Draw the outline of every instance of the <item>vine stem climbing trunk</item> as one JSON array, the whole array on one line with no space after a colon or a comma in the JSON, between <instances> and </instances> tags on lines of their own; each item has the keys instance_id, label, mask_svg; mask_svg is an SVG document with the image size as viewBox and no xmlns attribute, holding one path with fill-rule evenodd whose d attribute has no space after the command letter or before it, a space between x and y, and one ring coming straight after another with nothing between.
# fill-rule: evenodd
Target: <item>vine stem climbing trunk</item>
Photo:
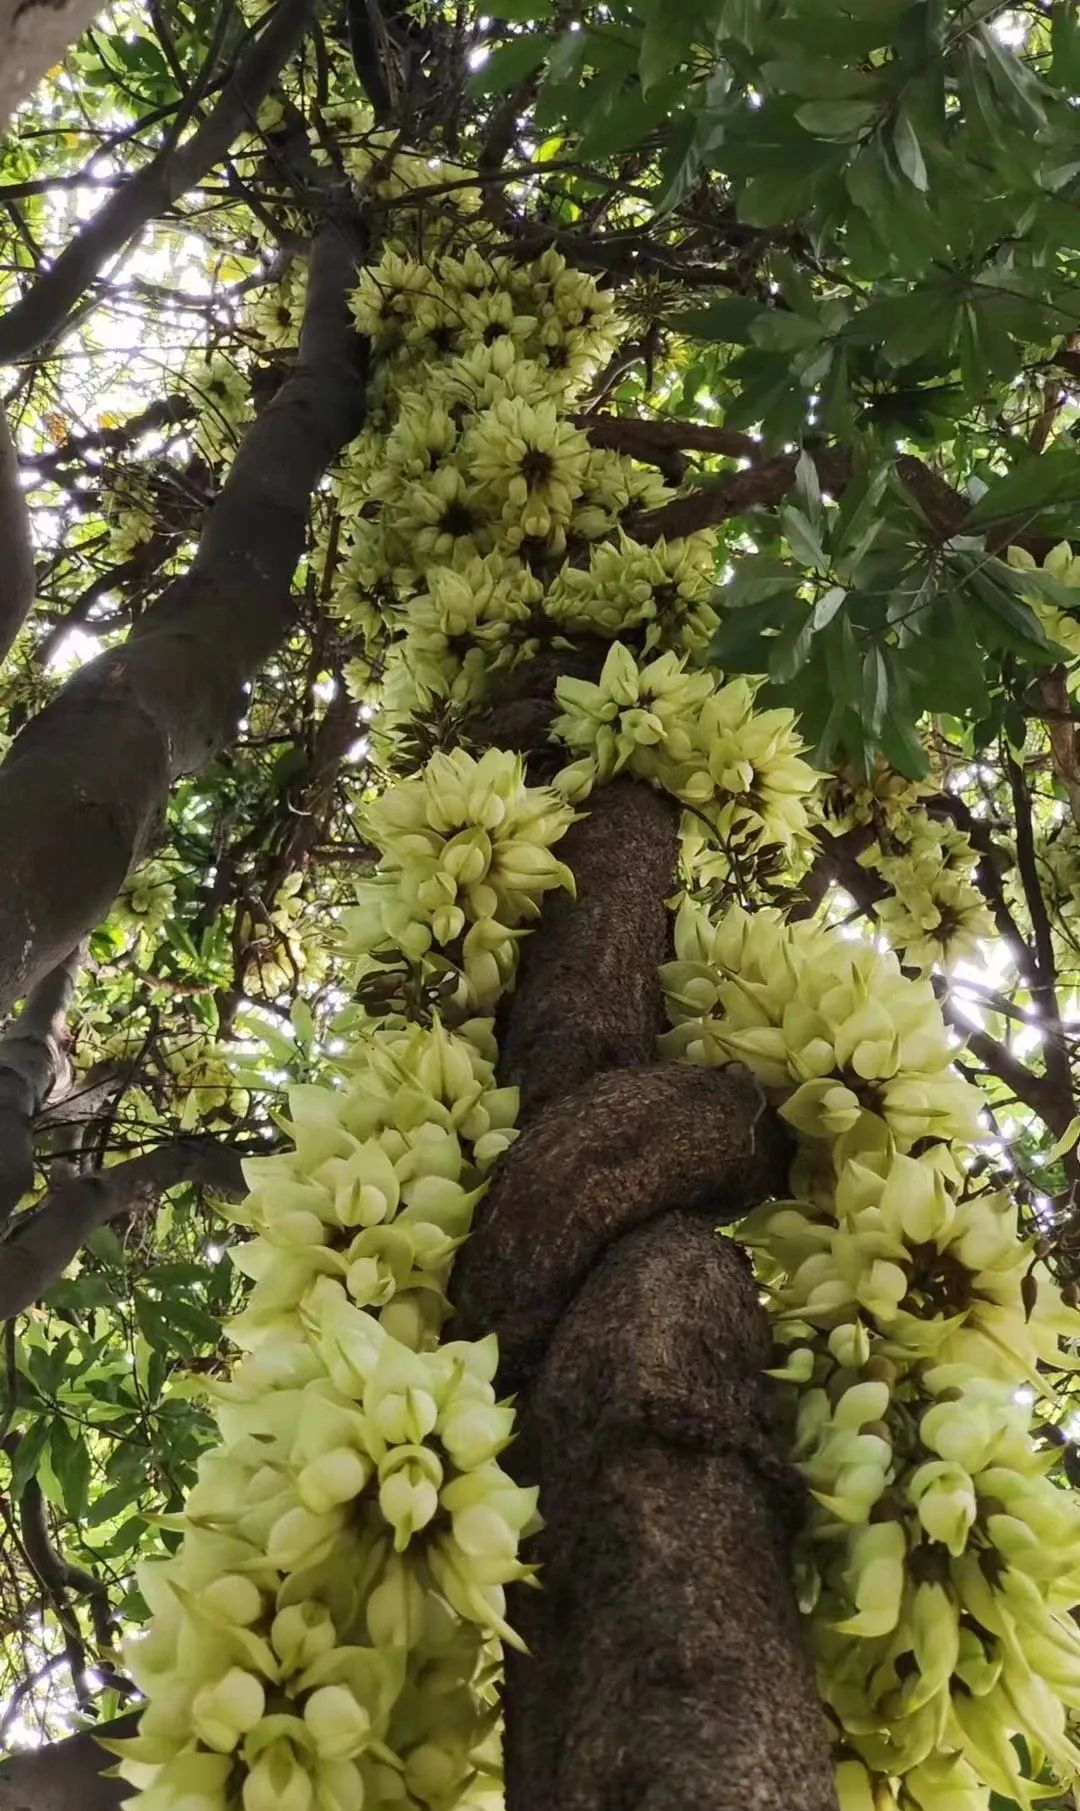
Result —
<instances>
[{"instance_id":1,"label":"vine stem climbing trunk","mask_svg":"<svg viewBox=\"0 0 1080 1811\"><path fill-rule=\"evenodd\" d=\"M526 1130L504 1158L455 1269L453 1291L463 1334L498 1333L503 1384L519 1393L519 1442L510 1458L522 1479L539 1483L545 1528L536 1545L542 1589L513 1588L509 1613L530 1652L508 1654L505 1698L508 1811L793 1811L831 1811L836 1799L825 1722L802 1641L791 1576L791 1545L801 1512L800 1488L785 1459L765 1376L771 1341L746 1255L714 1229L785 1185L789 1149L748 1072L654 1063L651 1053L661 1006L657 969L667 947L666 899L674 889L675 807L643 786L625 780L593 795L589 814L564 840L578 899L552 901L526 950L502 1039L506 1072L522 1082Z\"/></svg>"}]
</instances>

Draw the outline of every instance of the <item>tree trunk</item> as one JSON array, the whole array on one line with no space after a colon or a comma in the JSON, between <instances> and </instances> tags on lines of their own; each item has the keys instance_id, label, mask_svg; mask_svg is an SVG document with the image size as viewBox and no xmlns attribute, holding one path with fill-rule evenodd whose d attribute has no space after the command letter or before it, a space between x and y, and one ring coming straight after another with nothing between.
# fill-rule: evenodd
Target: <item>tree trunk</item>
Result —
<instances>
[{"instance_id":1,"label":"tree trunk","mask_svg":"<svg viewBox=\"0 0 1080 1811\"><path fill-rule=\"evenodd\" d=\"M767 1381L770 1336L746 1256L714 1229L786 1183L787 1141L749 1075L737 1065L720 1071L651 1062L675 858L675 808L643 786L623 781L593 795L590 814L566 839L578 900L551 902L525 953L502 1044L507 1068L526 1082L526 1131L504 1158L453 1276L462 1332L498 1332L504 1387L519 1391L519 1438L509 1460L519 1478L540 1484L545 1527L532 1556L542 1565L541 1589L514 1588L509 1612L530 1653L508 1655L505 1696L508 1811L829 1811L836 1804L826 1725L801 1637L791 1578L791 1544L801 1513L801 1487L785 1460Z\"/></svg>"}]
</instances>

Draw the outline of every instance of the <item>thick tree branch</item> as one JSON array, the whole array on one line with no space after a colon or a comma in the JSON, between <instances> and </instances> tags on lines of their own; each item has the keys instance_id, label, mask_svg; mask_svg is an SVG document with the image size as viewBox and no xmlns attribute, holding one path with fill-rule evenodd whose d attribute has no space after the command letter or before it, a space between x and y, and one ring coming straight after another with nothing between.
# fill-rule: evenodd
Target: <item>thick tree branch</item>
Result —
<instances>
[{"instance_id":1,"label":"thick tree branch","mask_svg":"<svg viewBox=\"0 0 1080 1811\"><path fill-rule=\"evenodd\" d=\"M20 482L19 463L5 412L0 405L0 662L6 655L35 601L36 579L29 516L24 492Z\"/></svg>"},{"instance_id":2,"label":"thick tree branch","mask_svg":"<svg viewBox=\"0 0 1080 1811\"><path fill-rule=\"evenodd\" d=\"M100 8L100 0L0 0L0 130L4 129L13 111L91 22Z\"/></svg>"},{"instance_id":3,"label":"thick tree branch","mask_svg":"<svg viewBox=\"0 0 1080 1811\"><path fill-rule=\"evenodd\" d=\"M697 452L753 461L760 453L759 444L751 436L733 430L696 423L585 412L575 417L575 424L586 432L591 443L598 448L607 448L658 467L671 482L680 483L689 465L686 453Z\"/></svg>"},{"instance_id":4,"label":"thick tree branch","mask_svg":"<svg viewBox=\"0 0 1080 1811\"><path fill-rule=\"evenodd\" d=\"M628 531L637 539L649 543L663 537L671 541L755 508L776 507L794 486L797 460L794 454L767 459L693 489L690 493L637 516L628 523ZM961 530L971 504L918 458L901 454L894 463L897 472L939 538L947 539ZM812 451L822 489L839 493L851 478L854 463L849 449L827 446Z\"/></svg>"},{"instance_id":5,"label":"thick tree branch","mask_svg":"<svg viewBox=\"0 0 1080 1811\"><path fill-rule=\"evenodd\" d=\"M0 1811L116 1811L131 1794L131 1786L118 1778L105 1777L103 1770L112 1764L93 1733L84 1732L57 1743L0 1758ZM133 1712L100 1727L100 1735L117 1741L137 1733L138 1713Z\"/></svg>"},{"instance_id":6,"label":"thick tree branch","mask_svg":"<svg viewBox=\"0 0 1080 1811\"><path fill-rule=\"evenodd\" d=\"M24 1311L53 1285L95 1228L148 1206L166 1191L186 1181L234 1198L243 1193L244 1183L240 1155L234 1150L209 1139L188 1139L160 1147L125 1162L90 1174L71 1176L49 1191L39 1206L0 1246L0 1321L5 1321Z\"/></svg>"},{"instance_id":7,"label":"thick tree branch","mask_svg":"<svg viewBox=\"0 0 1080 1811\"><path fill-rule=\"evenodd\" d=\"M166 144L143 169L113 195L67 244L47 270L41 272L28 292L0 320L0 364L24 361L59 333L70 313L109 258L119 252L152 219L166 211L227 153L237 133L253 120L260 102L302 41L318 11L319 0L276 0L263 32L240 53L234 71L206 119L183 145Z\"/></svg>"},{"instance_id":8,"label":"thick tree branch","mask_svg":"<svg viewBox=\"0 0 1080 1811\"><path fill-rule=\"evenodd\" d=\"M0 1036L0 1228L32 1185L34 1177L33 1124L52 1091L66 1080L68 1071L66 1055L66 1015L75 987L85 948L80 944L33 988L18 1019Z\"/></svg>"},{"instance_id":9,"label":"thick tree branch","mask_svg":"<svg viewBox=\"0 0 1080 1811\"><path fill-rule=\"evenodd\" d=\"M241 708L243 685L280 641L291 619L290 580L303 547L310 495L329 462L363 425L365 355L345 306L360 251L360 232L352 214L323 226L313 247L309 292L297 367L246 433L217 503L209 514L193 566L142 616L126 643L80 669L50 706L21 733L0 770L0 869L6 880L0 899L0 1012L6 1008L102 918L131 864L146 845L173 778L198 769L228 736Z\"/></svg>"}]
</instances>

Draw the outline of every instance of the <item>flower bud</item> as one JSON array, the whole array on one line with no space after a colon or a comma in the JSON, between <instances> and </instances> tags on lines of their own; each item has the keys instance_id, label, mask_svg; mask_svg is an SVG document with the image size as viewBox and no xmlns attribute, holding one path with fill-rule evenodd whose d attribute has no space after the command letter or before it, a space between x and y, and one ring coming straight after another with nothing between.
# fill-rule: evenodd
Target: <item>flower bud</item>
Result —
<instances>
[{"instance_id":1,"label":"flower bud","mask_svg":"<svg viewBox=\"0 0 1080 1811\"><path fill-rule=\"evenodd\" d=\"M253 1728L262 1718L265 1707L265 1693L261 1682L253 1675L239 1668L231 1668L216 1684L204 1686L194 1696L191 1707L192 1725L196 1734L207 1746L220 1752L230 1752L237 1744L241 1736Z\"/></svg>"},{"instance_id":2,"label":"flower bud","mask_svg":"<svg viewBox=\"0 0 1080 1811\"><path fill-rule=\"evenodd\" d=\"M244 1781L242 1791L243 1811L312 1811L313 1793L311 1778L298 1761L294 1749L288 1741L278 1740L270 1745L257 1759Z\"/></svg>"},{"instance_id":3,"label":"flower bud","mask_svg":"<svg viewBox=\"0 0 1080 1811\"><path fill-rule=\"evenodd\" d=\"M371 1739L372 1729L370 1715L343 1685L327 1685L314 1691L304 1705L304 1721L320 1758L331 1760L349 1760L362 1752Z\"/></svg>"},{"instance_id":4,"label":"flower bud","mask_svg":"<svg viewBox=\"0 0 1080 1811\"><path fill-rule=\"evenodd\" d=\"M283 1608L274 1618L271 1629L271 1644L286 1674L306 1669L321 1655L330 1651L335 1646L337 1637L330 1613L321 1603L310 1600Z\"/></svg>"}]
</instances>

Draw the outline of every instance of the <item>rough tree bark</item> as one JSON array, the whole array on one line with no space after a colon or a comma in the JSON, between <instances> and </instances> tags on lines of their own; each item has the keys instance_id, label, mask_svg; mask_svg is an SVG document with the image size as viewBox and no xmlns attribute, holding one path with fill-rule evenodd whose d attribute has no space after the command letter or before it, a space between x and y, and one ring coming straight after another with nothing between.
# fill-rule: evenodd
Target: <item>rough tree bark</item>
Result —
<instances>
[{"instance_id":1,"label":"rough tree bark","mask_svg":"<svg viewBox=\"0 0 1080 1811\"><path fill-rule=\"evenodd\" d=\"M790 1548L801 1510L801 1492L785 1460L766 1378L770 1335L745 1255L714 1228L785 1184L788 1155L784 1134L745 1070L706 1071L651 1062L666 925L665 900L674 887L674 818L668 805L643 787L625 781L593 795L590 814L566 839L579 899L550 904L526 949L503 1035L509 1068L528 1082L525 1131L501 1164L453 1275L458 1325L465 1335L494 1330L500 1338L501 1382L519 1393L520 1438L508 1459L521 1478L539 1483L546 1526L531 1555L542 1564L542 1589L514 1588L509 1611L531 1652L508 1655L505 1697L507 1800L513 1811L831 1811L835 1798L825 1722L802 1643L791 1579Z\"/></svg>"},{"instance_id":2,"label":"rough tree bark","mask_svg":"<svg viewBox=\"0 0 1080 1811\"><path fill-rule=\"evenodd\" d=\"M290 580L301 553L312 490L333 457L358 432L363 420L364 352L345 306L360 251L360 229L351 213L333 218L319 231L313 248L308 303L296 369L247 432L218 501L209 515L192 568L140 620L124 645L87 664L17 739L0 771L0 1002L3 1013L101 919L152 833L171 783L179 774L197 770L228 735L239 712L243 685L283 638L291 618Z\"/></svg>"}]
</instances>

